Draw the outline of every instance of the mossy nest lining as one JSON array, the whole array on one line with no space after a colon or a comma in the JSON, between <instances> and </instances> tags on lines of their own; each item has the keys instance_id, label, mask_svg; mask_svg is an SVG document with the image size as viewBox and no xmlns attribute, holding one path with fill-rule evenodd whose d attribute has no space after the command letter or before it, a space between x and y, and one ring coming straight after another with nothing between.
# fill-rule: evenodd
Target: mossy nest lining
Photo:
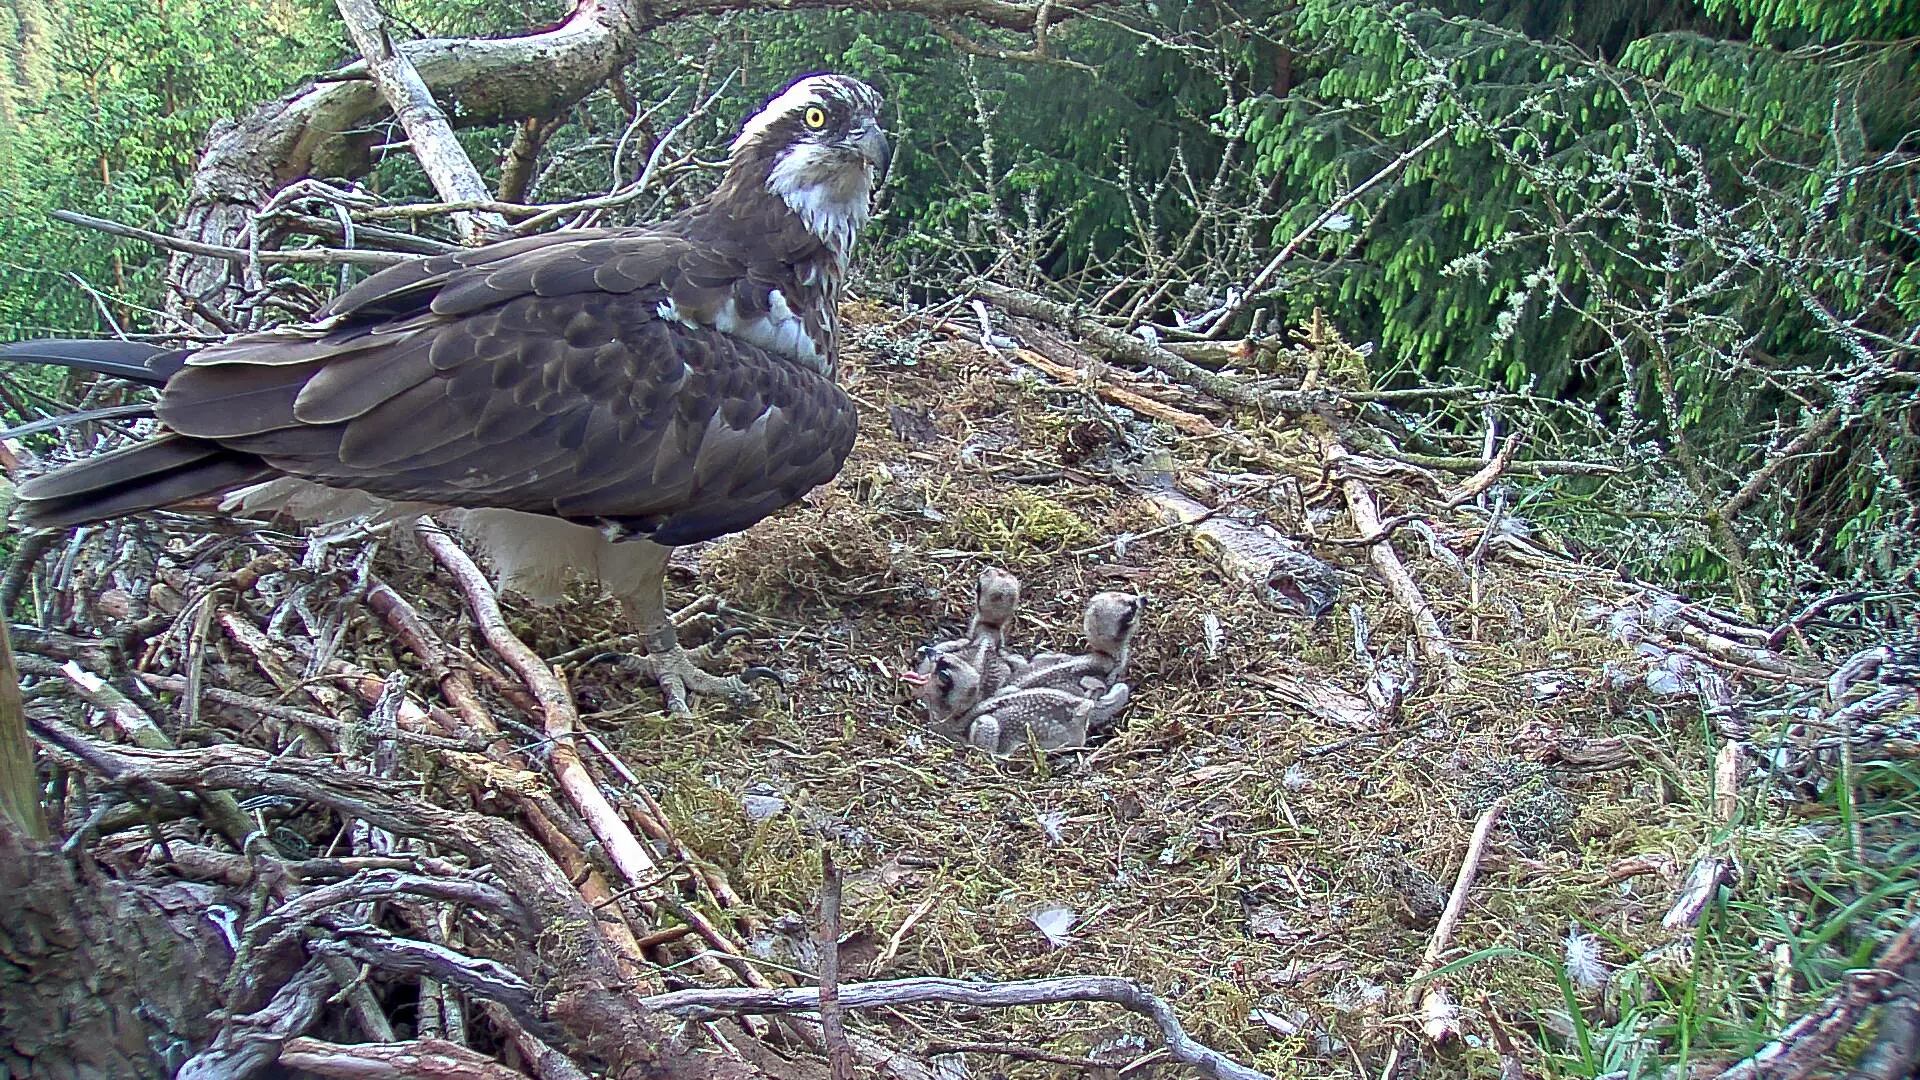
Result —
<instances>
[{"instance_id":1,"label":"mossy nest lining","mask_svg":"<svg viewBox=\"0 0 1920 1080\"><path fill-rule=\"evenodd\" d=\"M1431 672L1382 730L1354 730L1306 711L1277 689L1284 676L1360 694L1369 670L1355 649L1347 605L1364 610L1374 655L1404 655L1413 630L1356 546L1317 548L1345 583L1334 616L1314 623L1262 605L1105 470L1112 461L1149 459L1178 479L1243 475L1311 444L1269 420L1229 440L1182 436L1023 370L1005 353L933 342L910 358L849 356L848 386L863 410L862 438L841 477L788 513L699 551L697 581L757 634L742 655L786 670L793 683L758 716L663 717L649 688L601 669L576 675L583 711L600 710L600 733L643 778L693 852L723 870L766 929L812 922L823 842L848 866L844 979L930 974L999 979L1073 973L1128 974L1170 995L1195 1036L1277 1075L1354 1075L1409 1025L1400 998L1431 934L1433 893L1449 886L1477 814L1495 797L1510 804L1450 956L1497 947L1515 952L1449 974L1456 1001L1524 1018L1543 1016L1562 1003L1553 972L1525 956L1558 957L1571 928L1597 933L1612 965L1671 941L1659 922L1691 860L1708 837L1712 743L1696 704L1609 689L1605 666L1633 662L1633 649L1581 612L1637 592L1603 570L1569 563L1551 574L1491 557L1468 571L1408 533L1397 544L1464 660L1465 686L1445 691ZM1026 589L1013 643L1019 650L1076 646L1081 606L1094 591L1122 587L1148 601L1131 668L1134 699L1116 734L1085 751L998 762L925 733L894 676L922 644L957 632L979 570L991 563L1018 572ZM883 1018L909 1036L994 1038L1098 1056L1122 1053L1136 1021L1095 1006ZM1354 536L1334 488L1299 484L1320 462L1297 460L1293 480L1239 502L1282 532ZM1628 735L1647 749L1625 768L1581 773L1532 760L1515 736L1543 729L1575 736ZM611 605L587 602L527 615L536 646L550 655L621 628ZM771 961L804 964L804 937L768 929L755 948ZM1382 479L1383 515L1432 504L1432 492ZM1469 1021L1469 1051L1447 1069L1478 1072L1489 1064ZM1034 916L1064 907L1065 932L1044 933ZM1748 857L1783 864L1794 856L1763 844ZM1637 859L1664 872L1621 876L1614 868ZM1253 463L1246 442L1274 432Z\"/></svg>"}]
</instances>

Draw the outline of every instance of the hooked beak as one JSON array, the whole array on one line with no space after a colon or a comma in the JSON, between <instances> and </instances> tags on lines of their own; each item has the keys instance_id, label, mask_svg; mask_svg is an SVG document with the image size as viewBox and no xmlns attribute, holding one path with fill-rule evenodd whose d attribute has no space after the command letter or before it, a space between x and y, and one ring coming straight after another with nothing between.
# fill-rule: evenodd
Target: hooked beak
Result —
<instances>
[{"instance_id":1,"label":"hooked beak","mask_svg":"<svg viewBox=\"0 0 1920 1080\"><path fill-rule=\"evenodd\" d=\"M871 188L876 192L884 185L891 161L891 148L885 133L877 123L868 123L860 131L854 143L856 149L874 168L876 174Z\"/></svg>"},{"instance_id":2,"label":"hooked beak","mask_svg":"<svg viewBox=\"0 0 1920 1080\"><path fill-rule=\"evenodd\" d=\"M899 679L913 686L918 687L926 685L929 680L929 675L915 671L903 671L898 674Z\"/></svg>"}]
</instances>

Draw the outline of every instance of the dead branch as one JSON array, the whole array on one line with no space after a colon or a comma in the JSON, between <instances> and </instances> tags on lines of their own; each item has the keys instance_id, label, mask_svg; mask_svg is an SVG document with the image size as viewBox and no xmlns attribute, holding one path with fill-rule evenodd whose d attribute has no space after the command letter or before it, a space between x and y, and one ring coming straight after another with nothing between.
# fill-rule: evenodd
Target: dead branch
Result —
<instances>
[{"instance_id":1,"label":"dead branch","mask_svg":"<svg viewBox=\"0 0 1920 1080\"><path fill-rule=\"evenodd\" d=\"M397 49L375 0L335 0L350 37L364 58L368 74L391 106L410 142L412 151L441 197L452 201L488 199L492 194L459 144L449 122L413 63ZM452 215L463 240L470 244L480 241L488 230L505 230L505 220L496 215L464 212Z\"/></svg>"},{"instance_id":2,"label":"dead branch","mask_svg":"<svg viewBox=\"0 0 1920 1080\"><path fill-rule=\"evenodd\" d=\"M1272 1080L1267 1076L1190 1039L1168 1004L1138 983L1122 977L1072 976L996 983L980 983L938 978L918 978L842 985L839 1000L849 1010L938 1002L985 1008L1002 1008L1082 1001L1110 1002L1153 1020L1169 1054L1211 1080ZM743 989L695 989L656 995L644 1000L655 1011L691 1019L710 1019L728 1015L809 1012L819 1009L819 993L814 987L777 990Z\"/></svg>"},{"instance_id":3,"label":"dead branch","mask_svg":"<svg viewBox=\"0 0 1920 1080\"><path fill-rule=\"evenodd\" d=\"M1016 1044L980 1042L934 1042L924 1046L924 1052L930 1056L973 1053L999 1056L1016 1060L1065 1065L1084 1070L1130 1069L1132 1064L1124 1061L1110 1061L1056 1053Z\"/></svg>"},{"instance_id":4,"label":"dead branch","mask_svg":"<svg viewBox=\"0 0 1920 1080\"><path fill-rule=\"evenodd\" d=\"M325 912L341 906L368 901L410 897L459 904L492 914L526 940L538 931L526 909L512 897L494 887L469 879L432 877L390 869L367 869L334 883L307 890L256 921L247 929L247 937L266 944L262 947L269 952L290 941Z\"/></svg>"},{"instance_id":5,"label":"dead branch","mask_svg":"<svg viewBox=\"0 0 1920 1080\"><path fill-rule=\"evenodd\" d=\"M934 21L933 26L937 34L957 50L965 54L1013 63L1028 63L1055 66L1078 71L1098 78L1098 69L1084 63L1047 53L1043 36L1037 37L1036 47L1028 50L1010 50L975 41L944 21ZM1044 3L1040 5L1043 10L1050 5Z\"/></svg>"},{"instance_id":6,"label":"dead branch","mask_svg":"<svg viewBox=\"0 0 1920 1080\"><path fill-rule=\"evenodd\" d=\"M1366 734L1337 741L1325 747L1311 748L1304 752L1314 757L1333 752L1361 739L1372 738L1391 733L1374 731L1381 719L1367 698L1341 688L1319 678L1302 678L1280 671L1265 674L1247 673L1244 678L1275 691L1282 699L1335 726L1366 729Z\"/></svg>"},{"instance_id":7,"label":"dead branch","mask_svg":"<svg viewBox=\"0 0 1920 1080\"><path fill-rule=\"evenodd\" d=\"M334 928L327 936L313 940L309 945L317 954L338 956L400 974L431 978L480 999L492 1001L508 1009L517 1022L537 1037L552 1040L560 1034L539 1012L534 987L505 965L487 959L468 956L431 942L399 937L375 927L362 925Z\"/></svg>"},{"instance_id":8,"label":"dead branch","mask_svg":"<svg viewBox=\"0 0 1920 1080\"><path fill-rule=\"evenodd\" d=\"M1220 429L1211 421L1200 415L1182 410L1101 379L1095 386L1095 392L1102 398L1147 417L1160 420L1187 434L1199 436L1220 435ZM1042 354L1030 349L1021 348L1015 351L1016 358L1068 386L1077 385L1086 373L1056 362Z\"/></svg>"},{"instance_id":9,"label":"dead branch","mask_svg":"<svg viewBox=\"0 0 1920 1080\"><path fill-rule=\"evenodd\" d=\"M81 667L76 661L70 660L59 668L59 673L86 700L105 715L122 737L134 745L149 749L170 750L174 744L143 710L105 680ZM238 849L244 850L256 826L230 795L224 792L209 792L203 801L203 809L210 824Z\"/></svg>"},{"instance_id":10,"label":"dead branch","mask_svg":"<svg viewBox=\"0 0 1920 1080\"><path fill-rule=\"evenodd\" d=\"M327 266L354 265L381 268L413 260L416 256L391 252L363 249L304 248L252 251L244 248L179 238L68 210L49 211L50 218L70 224L110 234L144 241L164 250L186 255L244 263L251 259L270 265L314 265Z\"/></svg>"},{"instance_id":11,"label":"dead branch","mask_svg":"<svg viewBox=\"0 0 1920 1080\"><path fill-rule=\"evenodd\" d=\"M1506 806L1507 799L1499 799L1481 814L1461 863L1454 885L1420 964L1411 978L1404 1000L1409 1007L1420 1000L1425 1031L1434 1042L1443 1042L1459 1034L1454 1007L1446 995L1444 986L1428 977L1438 968L1461 918L1493 829Z\"/></svg>"},{"instance_id":12,"label":"dead branch","mask_svg":"<svg viewBox=\"0 0 1920 1080\"><path fill-rule=\"evenodd\" d=\"M551 117L544 119L530 117L522 120L515 126L514 136L502 159L498 196L504 202L513 203L523 201L534 176L540 152L549 137L560 124L559 118ZM617 77L613 82L619 84Z\"/></svg>"},{"instance_id":13,"label":"dead branch","mask_svg":"<svg viewBox=\"0 0 1920 1080\"><path fill-rule=\"evenodd\" d=\"M1384 538L1368 547L1369 560L1386 583L1390 592L1412 620L1421 654L1430 666L1446 674L1446 685L1452 690L1465 685L1465 675L1461 664L1422 591L1400 559L1390 540ZM1348 474L1339 482L1355 527L1362 535L1382 534L1384 530L1377 502L1371 488L1360 476ZM1354 457L1330 428L1323 427L1320 433L1321 446L1330 471L1336 475L1350 471L1343 468Z\"/></svg>"},{"instance_id":14,"label":"dead branch","mask_svg":"<svg viewBox=\"0 0 1920 1080\"><path fill-rule=\"evenodd\" d=\"M178 1080L229 1080L256 1075L275 1060L282 1043L315 1023L335 983L327 968L317 957L281 987L263 1009L237 1018L223 1029L213 1045L183 1064L176 1075Z\"/></svg>"},{"instance_id":15,"label":"dead branch","mask_svg":"<svg viewBox=\"0 0 1920 1080\"><path fill-rule=\"evenodd\" d=\"M301 1036L288 1041L277 1060L285 1067L340 1080L525 1080L522 1074L458 1044L441 1039L422 1038L411 1042L344 1045Z\"/></svg>"},{"instance_id":16,"label":"dead branch","mask_svg":"<svg viewBox=\"0 0 1920 1080\"><path fill-rule=\"evenodd\" d=\"M1294 607L1304 614L1318 617L1332 601L1336 578L1332 569L1323 562L1290 546L1286 541L1254 525L1225 516L1168 486L1159 486L1141 492L1166 522L1189 526L1192 545L1220 567L1229 578L1252 590L1265 604Z\"/></svg>"},{"instance_id":17,"label":"dead branch","mask_svg":"<svg viewBox=\"0 0 1920 1080\"><path fill-rule=\"evenodd\" d=\"M1369 190L1391 178L1407 165L1452 133L1452 126L1447 124L1388 163L1366 180L1336 199L1318 216L1287 241L1249 282L1239 302L1228 309L1215 325L1212 336L1224 336L1240 313L1253 303L1261 299L1274 274L1297 253L1302 245Z\"/></svg>"},{"instance_id":18,"label":"dead branch","mask_svg":"<svg viewBox=\"0 0 1920 1080\"><path fill-rule=\"evenodd\" d=\"M387 229L355 221L351 231L352 251L367 248L410 255L432 256L460 250L460 245L418 234ZM349 239L347 226L338 220L280 209L270 215L276 223L284 224L289 230L321 238L332 243L345 244ZM271 254L263 250L262 256Z\"/></svg>"},{"instance_id":19,"label":"dead branch","mask_svg":"<svg viewBox=\"0 0 1920 1080\"><path fill-rule=\"evenodd\" d=\"M77 661L69 660L57 670L90 704L102 711L120 734L135 746L151 750L172 750L174 743L141 708L104 680L81 667ZM238 850L248 851L259 838L255 825L229 791L209 790L200 793L201 810L207 821ZM344 988L363 1030L377 1038L391 1038L391 1031L372 993L358 982L351 967L331 958L322 961L334 981ZM166 785L138 782L133 790L150 798L161 794ZM288 894L283 886L279 893L283 901Z\"/></svg>"},{"instance_id":20,"label":"dead branch","mask_svg":"<svg viewBox=\"0 0 1920 1080\"><path fill-rule=\"evenodd\" d=\"M1488 996L1483 993L1480 998L1481 1011L1486 1020L1494 1042L1499 1061L1499 1080L1525 1080L1527 1074L1516 1047Z\"/></svg>"},{"instance_id":21,"label":"dead branch","mask_svg":"<svg viewBox=\"0 0 1920 1080\"><path fill-rule=\"evenodd\" d=\"M1033 293L980 279L970 285L972 293L1012 313L1036 319L1076 334L1109 357L1141 365L1169 375L1221 401L1232 404L1264 408L1293 415L1335 406L1342 398L1333 392L1258 390L1241 381L1203 368L1169 351L1078 314L1074 309Z\"/></svg>"},{"instance_id":22,"label":"dead branch","mask_svg":"<svg viewBox=\"0 0 1920 1080\"><path fill-rule=\"evenodd\" d=\"M1510 462L1505 470L1511 474L1532 477L1559 476L1619 476L1627 471L1622 467L1596 462L1546 460ZM1382 452L1388 457L1425 468L1474 473L1484 469L1487 463L1483 458L1423 454L1398 449Z\"/></svg>"},{"instance_id":23,"label":"dead branch","mask_svg":"<svg viewBox=\"0 0 1920 1080\"><path fill-rule=\"evenodd\" d=\"M603 844L629 886L648 887L658 878L658 866L606 798L581 761L571 739L579 725L575 705L550 668L506 626L496 596L482 571L448 534L424 517L415 529L424 546L453 577L467 601L483 640L523 679L541 705L545 732L552 740L552 767L560 787Z\"/></svg>"},{"instance_id":24,"label":"dead branch","mask_svg":"<svg viewBox=\"0 0 1920 1080\"><path fill-rule=\"evenodd\" d=\"M34 529L20 535L4 575L0 580L0 622L9 619L34 567L57 539L65 534L59 530Z\"/></svg>"},{"instance_id":25,"label":"dead branch","mask_svg":"<svg viewBox=\"0 0 1920 1080\"><path fill-rule=\"evenodd\" d=\"M827 1050L833 1080L853 1080L853 1053L847 1042L843 1011L839 998L839 972L840 912L842 897L841 875L833 860L830 849L822 849L821 919L818 937L819 962L818 973L818 1001L822 1038Z\"/></svg>"},{"instance_id":26,"label":"dead branch","mask_svg":"<svg viewBox=\"0 0 1920 1080\"><path fill-rule=\"evenodd\" d=\"M1883 1000L1904 969L1920 957L1920 917L1912 918L1869 968L1852 970L1841 976L1842 987L1818 1008L1787 1027L1755 1053L1721 1071L1715 1080L1799 1080L1830 1064L1830 1055L1844 1037L1857 1031L1866 1011Z\"/></svg>"},{"instance_id":27,"label":"dead branch","mask_svg":"<svg viewBox=\"0 0 1920 1080\"><path fill-rule=\"evenodd\" d=\"M1521 441L1521 432L1515 431L1510 433L1501 446L1484 468L1474 474L1450 492L1444 493L1445 508L1451 510L1473 500L1489 489L1510 466Z\"/></svg>"},{"instance_id":28,"label":"dead branch","mask_svg":"<svg viewBox=\"0 0 1920 1080\"><path fill-rule=\"evenodd\" d=\"M1715 817L1723 824L1732 824L1738 812L1745 745L1737 740L1730 740L1722 744L1716 755L1714 771L1714 803Z\"/></svg>"}]
</instances>

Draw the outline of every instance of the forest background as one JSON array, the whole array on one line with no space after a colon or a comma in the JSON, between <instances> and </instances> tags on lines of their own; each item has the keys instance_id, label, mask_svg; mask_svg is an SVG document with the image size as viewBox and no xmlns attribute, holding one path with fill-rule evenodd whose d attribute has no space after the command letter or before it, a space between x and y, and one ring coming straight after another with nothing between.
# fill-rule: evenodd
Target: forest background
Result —
<instances>
[{"instance_id":1,"label":"forest background","mask_svg":"<svg viewBox=\"0 0 1920 1080\"><path fill-rule=\"evenodd\" d=\"M1847 592L1861 620L1889 629L1911 605L1919 546L1915 392L1920 356L1918 8L1875 0L1736 0L1381 4L1306 2L1043 4L1037 31L1016 33L959 17L982 5L922 5L922 13L736 10L708 4L645 35L615 79L549 117L488 124L448 102L467 149L506 201L557 200L616 188L637 176L671 123L708 99L646 198L611 211L605 221L642 220L705 192L731 125L793 72L832 67L868 78L885 92L899 154L863 272L866 293L910 304L940 304L980 272L1051 293L1114 325L1170 341L1272 334L1322 309L1350 340L1368 345L1376 386L1435 380L1501 392L1430 413L1410 438L1435 453L1479 453L1490 407L1530 433L1526 458L1573 458L1621 467L1609 476L1535 476L1521 510L1641 575L1720 592L1758 617L1792 613L1817 596ZM333 5L319 0L8 0L0 12L6 71L0 83L0 336L164 331L165 257L148 245L52 220L63 209L165 232L177 223L208 131L352 58ZM388 12L419 36L503 36L559 22L562 4L401 1ZM387 199L431 196L398 128L370 133L363 186ZM395 226L444 233L444 221Z\"/></svg>"}]
</instances>

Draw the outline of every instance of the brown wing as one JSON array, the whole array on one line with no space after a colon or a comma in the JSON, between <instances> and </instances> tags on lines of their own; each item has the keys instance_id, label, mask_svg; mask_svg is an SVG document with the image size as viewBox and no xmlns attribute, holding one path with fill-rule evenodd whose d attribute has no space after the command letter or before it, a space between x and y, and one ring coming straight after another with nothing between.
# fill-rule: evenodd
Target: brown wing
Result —
<instances>
[{"instance_id":1,"label":"brown wing","mask_svg":"<svg viewBox=\"0 0 1920 1080\"><path fill-rule=\"evenodd\" d=\"M664 544L685 544L742 529L837 474L853 444L856 417L851 401L829 378L726 334L663 318L660 306L671 298L682 311L719 304L739 291L717 258L689 240L650 232L507 244L384 270L336 300L331 328L252 336L194 355L163 391L158 416L174 431L250 454L289 474L387 497L462 506L514 508L649 534Z\"/></svg>"}]
</instances>

